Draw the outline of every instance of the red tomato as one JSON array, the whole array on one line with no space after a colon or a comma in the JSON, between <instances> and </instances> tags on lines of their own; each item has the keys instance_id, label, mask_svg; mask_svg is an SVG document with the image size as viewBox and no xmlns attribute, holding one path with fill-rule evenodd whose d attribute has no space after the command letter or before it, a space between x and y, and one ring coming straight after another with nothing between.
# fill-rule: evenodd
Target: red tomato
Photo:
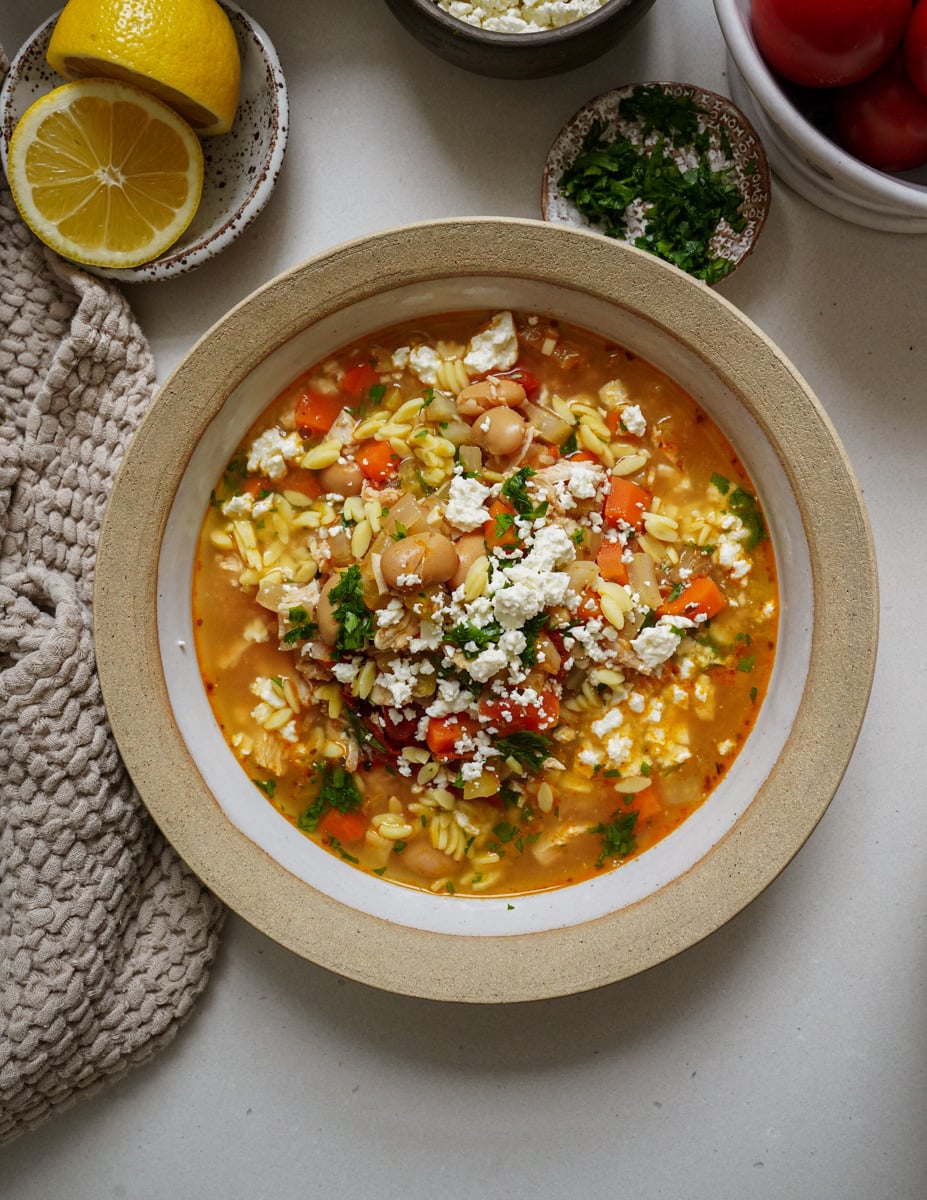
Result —
<instances>
[{"instance_id":1,"label":"red tomato","mask_svg":"<svg viewBox=\"0 0 927 1200\"><path fill-rule=\"evenodd\" d=\"M921 94L927 97L927 0L919 0L913 11L904 40L904 57L906 69L913 84Z\"/></svg>"},{"instance_id":2,"label":"red tomato","mask_svg":"<svg viewBox=\"0 0 927 1200\"><path fill-rule=\"evenodd\" d=\"M910 82L900 53L873 75L838 92L833 103L837 141L852 155L871 166L887 171L906 171L927 162L927 101Z\"/></svg>"},{"instance_id":3,"label":"red tomato","mask_svg":"<svg viewBox=\"0 0 927 1200\"><path fill-rule=\"evenodd\" d=\"M771 67L791 82L812 87L843 86L864 78L886 62L901 42L911 13L911 0L753 0L751 12L752 28L761 53Z\"/></svg>"}]
</instances>

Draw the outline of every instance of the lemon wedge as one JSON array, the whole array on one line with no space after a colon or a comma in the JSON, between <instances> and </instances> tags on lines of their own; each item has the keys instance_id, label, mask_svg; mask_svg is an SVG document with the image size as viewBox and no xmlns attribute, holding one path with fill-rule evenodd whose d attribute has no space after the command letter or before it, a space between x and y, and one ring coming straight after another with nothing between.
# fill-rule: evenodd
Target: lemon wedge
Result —
<instances>
[{"instance_id":1,"label":"lemon wedge","mask_svg":"<svg viewBox=\"0 0 927 1200\"><path fill-rule=\"evenodd\" d=\"M134 267L157 257L173 244L188 226L199 204L203 179L203 152L195 132L170 108L150 94L128 84L108 79L86 79L63 85L34 102L18 122L11 139L8 156L8 178L15 203L28 227L44 242L65 257L90 265L120 268Z\"/></svg>"},{"instance_id":2,"label":"lemon wedge","mask_svg":"<svg viewBox=\"0 0 927 1200\"><path fill-rule=\"evenodd\" d=\"M200 136L222 134L231 128L238 104L240 83L240 58L235 34L227 14L215 0L68 0L54 27L45 58L53 69L67 79L105 76L132 83L157 96L180 114Z\"/></svg>"}]
</instances>

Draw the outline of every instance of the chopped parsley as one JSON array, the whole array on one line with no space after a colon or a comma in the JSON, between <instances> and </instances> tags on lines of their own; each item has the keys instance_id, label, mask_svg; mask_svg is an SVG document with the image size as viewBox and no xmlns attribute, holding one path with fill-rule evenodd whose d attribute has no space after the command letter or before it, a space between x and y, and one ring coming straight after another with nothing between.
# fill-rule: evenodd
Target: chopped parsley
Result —
<instances>
[{"instance_id":1,"label":"chopped parsley","mask_svg":"<svg viewBox=\"0 0 927 1200\"><path fill-rule=\"evenodd\" d=\"M517 731L496 740L495 745L502 758L512 758L533 772L539 772L550 753L550 742L542 734L530 731Z\"/></svg>"},{"instance_id":2,"label":"chopped parsley","mask_svg":"<svg viewBox=\"0 0 927 1200\"><path fill-rule=\"evenodd\" d=\"M309 614L303 606L298 606L289 609L288 616L291 626L283 638L284 643L290 645L298 641L305 641L310 640L318 634L318 625L309 619Z\"/></svg>"},{"instance_id":3,"label":"chopped parsley","mask_svg":"<svg viewBox=\"0 0 927 1200\"><path fill-rule=\"evenodd\" d=\"M253 781L257 787L264 791L267 796L272 799L274 797L277 785L276 780L272 779L263 780L254 779Z\"/></svg>"},{"instance_id":4,"label":"chopped parsley","mask_svg":"<svg viewBox=\"0 0 927 1200\"><path fill-rule=\"evenodd\" d=\"M627 238L630 206L644 209L642 232L630 239L634 245L670 262L705 282L715 283L733 270L735 260L713 253L710 243L723 221L735 232L743 231L747 223L740 210L744 199L728 168L713 170L708 159L708 138L698 132L698 114L704 112L688 98L672 98L658 84L648 88L640 85L619 106L620 115L639 124L642 139L656 131L664 137L645 149L617 130L608 138L602 122L594 121L574 162L561 176L558 184L563 195L572 200L582 215L609 237ZM674 148L695 151L696 164L682 170L673 157Z\"/></svg>"},{"instance_id":5,"label":"chopped parsley","mask_svg":"<svg viewBox=\"0 0 927 1200\"><path fill-rule=\"evenodd\" d=\"M635 851L637 843L634 831L638 815L636 809L628 812L614 814L610 822L590 827L589 832L599 835L601 839L602 849L596 861L596 866L600 867L606 858L625 858Z\"/></svg>"},{"instance_id":6,"label":"chopped parsley","mask_svg":"<svg viewBox=\"0 0 927 1200\"><path fill-rule=\"evenodd\" d=\"M330 808L343 813L356 810L360 807L362 799L352 777L342 766L324 763L315 765L314 770L320 780L320 786L316 799L297 817L297 824L300 829L307 832L315 832L321 819Z\"/></svg>"},{"instance_id":7,"label":"chopped parsley","mask_svg":"<svg viewBox=\"0 0 927 1200\"><path fill-rule=\"evenodd\" d=\"M540 634L549 620L549 613L543 612L526 620L521 631L526 640L526 646L519 656L522 664L525 668L534 666L537 662L537 642Z\"/></svg>"},{"instance_id":8,"label":"chopped parsley","mask_svg":"<svg viewBox=\"0 0 927 1200\"><path fill-rule=\"evenodd\" d=\"M727 495L730 489L730 481L725 477L717 473L712 473L710 481L722 495Z\"/></svg>"},{"instance_id":9,"label":"chopped parsley","mask_svg":"<svg viewBox=\"0 0 927 1200\"><path fill-rule=\"evenodd\" d=\"M340 572L340 582L328 593L335 618L339 626L335 641L335 652L361 650L368 640L372 640L374 619L364 600L363 587L359 565L355 564Z\"/></svg>"},{"instance_id":10,"label":"chopped parsley","mask_svg":"<svg viewBox=\"0 0 927 1200\"><path fill-rule=\"evenodd\" d=\"M566 457L578 452L578 440L576 430L574 429L560 448L561 456Z\"/></svg>"},{"instance_id":11,"label":"chopped parsley","mask_svg":"<svg viewBox=\"0 0 927 1200\"><path fill-rule=\"evenodd\" d=\"M731 494L728 501L728 510L739 518L747 530L749 534L744 541L744 545L747 549L751 549L767 537L764 520L757 501L755 497L743 489L738 487Z\"/></svg>"},{"instance_id":12,"label":"chopped parsley","mask_svg":"<svg viewBox=\"0 0 927 1200\"><path fill-rule=\"evenodd\" d=\"M468 659L476 658L481 652L498 641L504 631L501 625L497 621L492 621L483 626L479 626L469 623L458 623L445 632L443 636L444 641L460 648Z\"/></svg>"},{"instance_id":13,"label":"chopped parsley","mask_svg":"<svg viewBox=\"0 0 927 1200\"><path fill-rule=\"evenodd\" d=\"M533 468L525 466L521 468L508 478L502 487L501 493L512 505L520 516L526 519L539 519L545 515L550 505L546 500L535 506L527 490L527 480L536 473Z\"/></svg>"}]
</instances>

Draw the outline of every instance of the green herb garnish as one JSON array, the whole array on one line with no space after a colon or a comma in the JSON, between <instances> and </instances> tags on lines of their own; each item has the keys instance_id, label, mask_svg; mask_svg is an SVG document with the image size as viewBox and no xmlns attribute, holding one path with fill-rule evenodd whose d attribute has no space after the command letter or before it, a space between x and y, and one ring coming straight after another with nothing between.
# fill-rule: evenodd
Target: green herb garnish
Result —
<instances>
[{"instance_id":1,"label":"green herb garnish","mask_svg":"<svg viewBox=\"0 0 927 1200\"><path fill-rule=\"evenodd\" d=\"M352 777L342 766L324 763L315 765L314 770L320 780L319 790L315 800L297 817L297 824L300 829L307 832L315 832L322 817L331 808L343 813L356 810L360 807L362 799Z\"/></svg>"},{"instance_id":2,"label":"green herb garnish","mask_svg":"<svg viewBox=\"0 0 927 1200\"><path fill-rule=\"evenodd\" d=\"M625 813L615 813L609 823L601 823L589 829L590 832L601 836L602 849L596 861L596 867L601 866L605 859L610 857L625 858L634 852L637 844L634 832L638 815L636 809Z\"/></svg>"},{"instance_id":3,"label":"green herb garnish","mask_svg":"<svg viewBox=\"0 0 927 1200\"><path fill-rule=\"evenodd\" d=\"M289 609L288 615L291 627L283 637L283 642L288 645L300 641L312 640L318 633L318 625L309 619L309 615L305 608L300 606Z\"/></svg>"},{"instance_id":4,"label":"green herb garnish","mask_svg":"<svg viewBox=\"0 0 927 1200\"><path fill-rule=\"evenodd\" d=\"M374 619L364 600L363 587L359 565L355 564L340 572L340 582L328 593L335 618L339 626L335 641L335 653L362 649L368 640L372 640Z\"/></svg>"},{"instance_id":5,"label":"green herb garnish","mask_svg":"<svg viewBox=\"0 0 927 1200\"><path fill-rule=\"evenodd\" d=\"M538 772L550 754L550 741L540 733L528 731L518 731L503 737L498 738L495 743L500 755L504 758L512 758L533 772Z\"/></svg>"},{"instance_id":6,"label":"green herb garnish","mask_svg":"<svg viewBox=\"0 0 927 1200\"><path fill-rule=\"evenodd\" d=\"M744 540L744 544L747 549L751 549L767 537L764 520L757 501L755 497L738 486L731 494L728 501L728 510L739 518L748 532L748 537Z\"/></svg>"},{"instance_id":7,"label":"green herb garnish","mask_svg":"<svg viewBox=\"0 0 927 1200\"><path fill-rule=\"evenodd\" d=\"M602 122L594 122L574 163L560 176L559 189L588 220L608 236L627 238L629 209L643 210L642 231L632 242L708 283L716 282L734 269L734 260L714 253L709 245L723 221L735 232L742 232L747 223L740 210L744 198L732 177L732 168L712 169L708 156L709 140L706 133L698 131L698 115L704 112L687 97L670 97L660 85L638 88L618 106L622 117L640 124L641 140L656 132L664 136L653 145L642 146L619 132L607 138ZM681 170L671 151L686 148L697 154L696 164Z\"/></svg>"},{"instance_id":8,"label":"green herb garnish","mask_svg":"<svg viewBox=\"0 0 927 1200\"><path fill-rule=\"evenodd\" d=\"M506 480L501 489L501 494L507 498L518 514L527 519L537 519L543 517L547 512L549 504L546 500L535 506L527 490L527 480L537 473L530 467L522 467Z\"/></svg>"}]
</instances>

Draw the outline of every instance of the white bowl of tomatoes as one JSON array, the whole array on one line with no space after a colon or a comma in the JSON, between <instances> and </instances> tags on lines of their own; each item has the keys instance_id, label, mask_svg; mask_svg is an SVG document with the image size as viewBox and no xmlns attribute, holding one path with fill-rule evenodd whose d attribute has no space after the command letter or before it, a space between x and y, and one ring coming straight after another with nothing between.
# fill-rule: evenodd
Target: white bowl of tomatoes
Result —
<instances>
[{"instance_id":1,"label":"white bowl of tomatoes","mask_svg":"<svg viewBox=\"0 0 927 1200\"><path fill-rule=\"evenodd\" d=\"M773 171L789 186L826 211L863 226L891 232L927 233L927 0L842 0L839 5L829 0L713 0L731 62L730 82L733 98L748 114L764 141Z\"/></svg>"}]
</instances>

